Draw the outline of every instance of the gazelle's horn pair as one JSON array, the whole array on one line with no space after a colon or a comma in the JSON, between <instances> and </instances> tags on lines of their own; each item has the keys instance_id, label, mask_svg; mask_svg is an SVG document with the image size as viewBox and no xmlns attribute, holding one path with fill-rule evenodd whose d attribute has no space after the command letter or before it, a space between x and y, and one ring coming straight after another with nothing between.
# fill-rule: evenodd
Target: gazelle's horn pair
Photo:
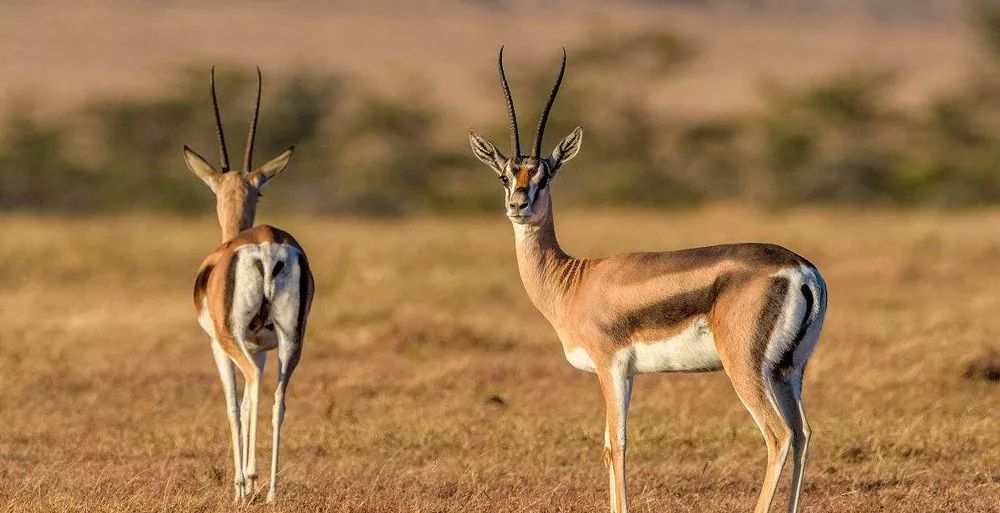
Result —
<instances>
[{"instance_id":1,"label":"gazelle's horn pair","mask_svg":"<svg viewBox=\"0 0 1000 513\"><path fill-rule=\"evenodd\" d=\"M215 85L215 67L213 66L211 72L211 93L217 131L220 147L220 154L222 169L223 174L230 170L230 165L216 92ZM253 150L259 113L261 94L261 84L262 80L260 68L257 66L257 90L254 111L252 121L249 129L243 164L243 168L246 172L251 170Z\"/></svg>"},{"instance_id":2,"label":"gazelle's horn pair","mask_svg":"<svg viewBox=\"0 0 1000 513\"><path fill-rule=\"evenodd\" d=\"M544 132L548 117L562 81L566 65L566 51L563 47L561 68L541 116L535 137L532 158L540 158ZM498 64L501 83L506 99L511 127L511 135L514 157L521 157L518 127L514 104L503 66L503 46L501 46L498 59Z\"/></svg>"}]
</instances>

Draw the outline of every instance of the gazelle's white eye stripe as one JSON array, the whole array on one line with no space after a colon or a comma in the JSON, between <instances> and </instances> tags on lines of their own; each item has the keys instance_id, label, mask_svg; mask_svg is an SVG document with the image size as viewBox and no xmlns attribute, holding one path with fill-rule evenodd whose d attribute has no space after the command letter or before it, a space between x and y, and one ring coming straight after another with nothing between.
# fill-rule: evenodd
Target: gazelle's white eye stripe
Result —
<instances>
[{"instance_id":1,"label":"gazelle's white eye stripe","mask_svg":"<svg viewBox=\"0 0 1000 513\"><path fill-rule=\"evenodd\" d=\"M541 182L545 175L545 171L544 167L540 166L536 170L534 174L531 179L531 183L537 184Z\"/></svg>"}]
</instances>

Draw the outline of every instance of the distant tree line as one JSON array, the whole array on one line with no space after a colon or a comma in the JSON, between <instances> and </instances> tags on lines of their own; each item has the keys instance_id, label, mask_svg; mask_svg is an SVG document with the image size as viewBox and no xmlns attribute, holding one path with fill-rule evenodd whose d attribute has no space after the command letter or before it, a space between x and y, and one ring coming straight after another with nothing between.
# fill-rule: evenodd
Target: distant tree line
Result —
<instances>
[{"instance_id":1,"label":"distant tree line","mask_svg":"<svg viewBox=\"0 0 1000 513\"><path fill-rule=\"evenodd\" d=\"M556 190L560 204L690 205L719 200L779 206L809 203L964 206L1000 203L1000 10L995 2L975 3L983 43L992 57L962 86L915 109L900 110L891 101L896 75L884 70L849 70L802 87L767 86L763 112L700 120L678 119L648 107L652 90L698 56L694 42L663 30L594 36L572 53L573 80L566 81L549 125L547 149L579 123L586 129L584 149ZM463 130L442 124L443 106L435 104L417 88L378 94L350 76L301 72L267 78L257 154L276 154L291 143L299 146L290 177L269 187L262 201L278 204L283 211L393 216L421 213L461 213L497 209L497 184L473 161ZM0 121L0 210L54 212L203 211L211 199L204 187L184 170L179 150L185 143L212 157L216 147L203 67L180 70L171 93L154 99L95 101L59 119L40 119L27 101L9 109ZM223 114L231 142L241 141L249 120L253 82L250 74L219 75ZM520 67L511 77L524 116L523 129L530 130L532 117L551 85L554 63ZM498 143L507 141L507 128L494 75L480 81L498 100L496 124L479 129ZM601 77L632 76L628 90Z\"/></svg>"}]
</instances>

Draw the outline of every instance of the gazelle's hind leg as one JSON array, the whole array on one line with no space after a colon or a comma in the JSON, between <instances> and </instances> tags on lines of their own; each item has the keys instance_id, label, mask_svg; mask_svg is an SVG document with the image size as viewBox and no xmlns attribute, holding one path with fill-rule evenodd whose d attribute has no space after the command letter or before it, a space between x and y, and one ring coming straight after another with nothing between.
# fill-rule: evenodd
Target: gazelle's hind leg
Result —
<instances>
[{"instance_id":1,"label":"gazelle's hind leg","mask_svg":"<svg viewBox=\"0 0 1000 513\"><path fill-rule=\"evenodd\" d=\"M299 360L301 349L301 336L295 332L290 332L278 326L277 331L279 340L278 344L278 381L275 391L272 419L272 437L271 479L267 499L268 503L276 500L279 467L280 435L285 413L285 397L288 384Z\"/></svg>"},{"instance_id":2,"label":"gazelle's hind leg","mask_svg":"<svg viewBox=\"0 0 1000 513\"><path fill-rule=\"evenodd\" d=\"M256 465L256 439L260 382L267 357L266 351L250 355L255 367L244 374L244 386L241 415L243 454L243 471L246 481L246 490L245 495L251 498L256 491L256 484L258 477Z\"/></svg>"},{"instance_id":3,"label":"gazelle's hind leg","mask_svg":"<svg viewBox=\"0 0 1000 513\"><path fill-rule=\"evenodd\" d=\"M713 333L723 366L741 400L764 436L767 450L767 467L754 513L768 513L784 466L792 439L792 427L782 405L786 403L784 389L785 383L781 381L766 356L776 331L782 324L789 288L787 279L768 278L746 286L757 290L759 294L747 294L745 287L742 293L720 298L715 309L728 314L715 319Z\"/></svg>"},{"instance_id":4,"label":"gazelle's hind leg","mask_svg":"<svg viewBox=\"0 0 1000 513\"><path fill-rule=\"evenodd\" d=\"M234 364L222 349L217 341L213 340L211 344L213 354L220 376L226 401L226 409L230 427L233 457L235 500L243 499L245 492L245 482L241 454L240 431L241 433L240 411L236 393L236 381Z\"/></svg>"},{"instance_id":5,"label":"gazelle's hind leg","mask_svg":"<svg viewBox=\"0 0 1000 513\"><path fill-rule=\"evenodd\" d=\"M791 428L792 438L791 442L792 446L793 469L788 508L789 513L797 513L805 469L806 459L811 433L801 401L801 384L802 376L800 372L788 382L783 382L775 388L775 395L782 411L782 414Z\"/></svg>"},{"instance_id":6,"label":"gazelle's hind leg","mask_svg":"<svg viewBox=\"0 0 1000 513\"><path fill-rule=\"evenodd\" d=\"M271 479L267 498L268 502L276 501L278 484L280 460L281 430L285 413L285 399L288 385L300 359L312 294L312 280L304 255L290 255L288 262L294 262L286 267L286 271L275 276L272 301L272 315L278 340L278 381L275 391L275 398L272 415L272 437Z\"/></svg>"},{"instance_id":7,"label":"gazelle's hind leg","mask_svg":"<svg viewBox=\"0 0 1000 513\"><path fill-rule=\"evenodd\" d=\"M755 513L768 513L770 509L784 465L786 461L792 436L791 431L779 409L772 402L768 396L772 385L765 379L761 378L757 383L742 383L738 385L734 382L737 392L747 409L751 414L765 439L767 451L767 466L765 472L760 494L755 509Z\"/></svg>"}]
</instances>

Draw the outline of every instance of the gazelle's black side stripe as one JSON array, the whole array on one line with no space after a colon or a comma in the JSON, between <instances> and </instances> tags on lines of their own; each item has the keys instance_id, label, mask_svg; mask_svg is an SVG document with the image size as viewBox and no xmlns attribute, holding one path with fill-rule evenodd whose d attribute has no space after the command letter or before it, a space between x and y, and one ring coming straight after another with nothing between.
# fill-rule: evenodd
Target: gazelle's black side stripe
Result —
<instances>
[{"instance_id":1,"label":"gazelle's black side stripe","mask_svg":"<svg viewBox=\"0 0 1000 513\"><path fill-rule=\"evenodd\" d=\"M310 267L304 253L298 253L298 261L300 269L299 286L299 305L297 317L297 321L300 338L304 336L305 323L310 301L312 281Z\"/></svg>"},{"instance_id":2,"label":"gazelle's black side stripe","mask_svg":"<svg viewBox=\"0 0 1000 513\"><path fill-rule=\"evenodd\" d=\"M205 295L208 281L214 268L214 265L206 265L198 274L196 278L193 293L194 304L197 309L202 309L202 299Z\"/></svg>"},{"instance_id":3,"label":"gazelle's black side stripe","mask_svg":"<svg viewBox=\"0 0 1000 513\"><path fill-rule=\"evenodd\" d=\"M232 326L231 322L233 305L235 292L236 274L241 256L240 251L235 251L228 267L225 281L224 294L224 306L225 306L223 323L227 330L231 330Z\"/></svg>"},{"instance_id":4,"label":"gazelle's black side stripe","mask_svg":"<svg viewBox=\"0 0 1000 513\"><path fill-rule=\"evenodd\" d=\"M794 352L805 337L806 333L814 318L813 308L815 300L812 292L808 285L803 284L800 289L806 301L805 315L797 333L792 342L783 355L778 364L778 369L787 369L792 367Z\"/></svg>"},{"instance_id":5,"label":"gazelle's black side stripe","mask_svg":"<svg viewBox=\"0 0 1000 513\"><path fill-rule=\"evenodd\" d=\"M303 252L298 252L299 280L299 290L296 335L296 343L300 345L304 338L306 327L306 322L311 299L313 282L311 273L307 258ZM288 372L291 373L297 366L301 353L301 349L294 352L288 364Z\"/></svg>"}]
</instances>

